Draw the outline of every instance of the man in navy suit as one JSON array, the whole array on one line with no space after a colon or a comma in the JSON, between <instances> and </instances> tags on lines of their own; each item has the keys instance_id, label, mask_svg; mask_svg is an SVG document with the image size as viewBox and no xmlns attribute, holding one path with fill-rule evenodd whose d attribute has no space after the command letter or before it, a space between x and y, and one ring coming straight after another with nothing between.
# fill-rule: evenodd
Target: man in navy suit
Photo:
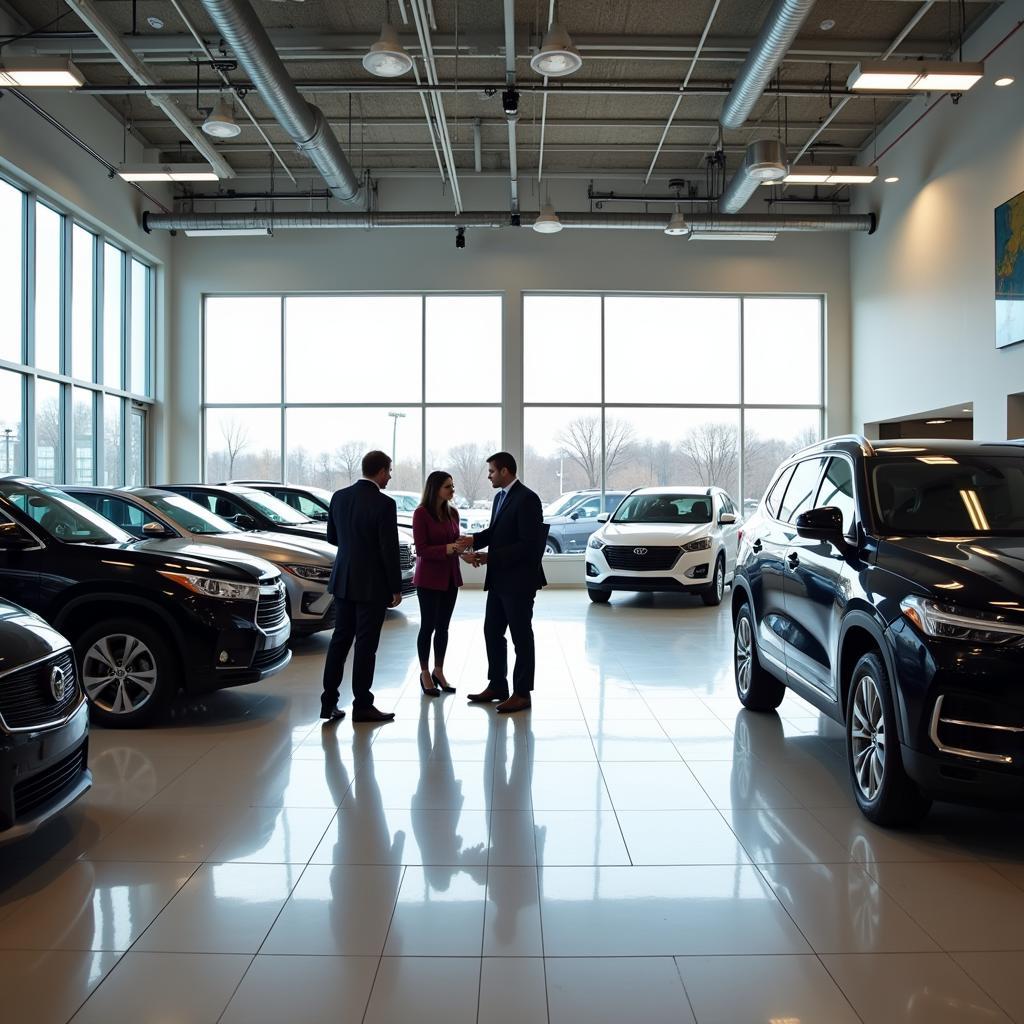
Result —
<instances>
[{"instance_id":1,"label":"man in navy suit","mask_svg":"<svg viewBox=\"0 0 1024 1024\"><path fill-rule=\"evenodd\" d=\"M481 692L469 695L469 702L486 703L498 701L498 713L510 713L528 709L531 705L535 671L535 647L532 626L533 605L537 591L547 583L542 566L545 536L542 505L537 494L518 481L516 460L508 452L499 452L488 458L488 478L498 493L494 500L490 524L484 531L473 535L473 552L462 556L474 565L486 564L485 588L487 592L484 632L488 661L488 686ZM506 630L510 632L516 655L511 697L508 684Z\"/></svg>"},{"instance_id":2,"label":"man in navy suit","mask_svg":"<svg viewBox=\"0 0 1024 1024\"><path fill-rule=\"evenodd\" d=\"M362 459L362 479L334 493L330 503L327 540L339 548L329 583L336 605L336 626L326 655L320 717L330 722L345 717L337 705L345 662L354 642L352 680L353 722L389 722L395 714L381 712L374 706L371 688L379 639L387 608L397 607L401 600L401 577L396 503L382 492L391 478L391 457L380 451L370 451Z\"/></svg>"}]
</instances>

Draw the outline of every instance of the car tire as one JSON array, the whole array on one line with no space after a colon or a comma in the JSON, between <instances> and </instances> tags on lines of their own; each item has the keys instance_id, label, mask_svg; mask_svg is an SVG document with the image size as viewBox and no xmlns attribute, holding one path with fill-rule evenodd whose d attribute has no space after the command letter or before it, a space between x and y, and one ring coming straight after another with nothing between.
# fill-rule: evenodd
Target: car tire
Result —
<instances>
[{"instance_id":1,"label":"car tire","mask_svg":"<svg viewBox=\"0 0 1024 1024\"><path fill-rule=\"evenodd\" d=\"M609 603L611 592L606 590L602 590L595 588L588 588L588 595L590 600L595 603L604 604Z\"/></svg>"},{"instance_id":2,"label":"car tire","mask_svg":"<svg viewBox=\"0 0 1024 1024\"><path fill-rule=\"evenodd\" d=\"M93 721L108 727L134 728L148 724L164 714L178 687L177 663L167 643L156 630L145 623L130 619L109 619L87 628L75 639L74 646L83 686L90 705L90 716Z\"/></svg>"},{"instance_id":3,"label":"car tire","mask_svg":"<svg viewBox=\"0 0 1024 1024\"><path fill-rule=\"evenodd\" d=\"M744 602L740 607L734 623L734 675L737 695L742 705L752 711L767 712L776 710L785 696L786 685L775 678L761 664L757 653L756 636L752 612L748 603Z\"/></svg>"},{"instance_id":4,"label":"car tire","mask_svg":"<svg viewBox=\"0 0 1024 1024\"><path fill-rule=\"evenodd\" d=\"M724 594L725 584L725 562L724 555L720 554L717 558L711 583L700 592L704 605L713 607L720 605Z\"/></svg>"},{"instance_id":5,"label":"car tire","mask_svg":"<svg viewBox=\"0 0 1024 1024\"><path fill-rule=\"evenodd\" d=\"M888 674L880 654L871 651L860 658L853 669L846 708L847 757L855 799L866 818L881 826L896 827L913 824L921 820L930 808L931 802L910 778L903 767L895 712Z\"/></svg>"},{"instance_id":6,"label":"car tire","mask_svg":"<svg viewBox=\"0 0 1024 1024\"><path fill-rule=\"evenodd\" d=\"M549 537L545 543L545 555L556 554L561 554L561 549L558 542Z\"/></svg>"}]
</instances>

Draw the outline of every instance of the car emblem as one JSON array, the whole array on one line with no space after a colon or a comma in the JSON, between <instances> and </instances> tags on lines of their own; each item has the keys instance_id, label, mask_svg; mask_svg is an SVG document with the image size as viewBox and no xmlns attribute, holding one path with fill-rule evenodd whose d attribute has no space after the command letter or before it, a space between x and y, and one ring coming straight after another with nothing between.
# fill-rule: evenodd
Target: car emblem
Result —
<instances>
[{"instance_id":1,"label":"car emblem","mask_svg":"<svg viewBox=\"0 0 1024 1024\"><path fill-rule=\"evenodd\" d=\"M633 549L633 554L640 556L646 555L648 553L648 549L645 547L637 547Z\"/></svg>"},{"instance_id":2,"label":"car emblem","mask_svg":"<svg viewBox=\"0 0 1024 1024\"><path fill-rule=\"evenodd\" d=\"M66 688L66 679L65 672L58 666L54 666L51 671L50 678L50 689L55 701L59 703L64 699Z\"/></svg>"}]
</instances>

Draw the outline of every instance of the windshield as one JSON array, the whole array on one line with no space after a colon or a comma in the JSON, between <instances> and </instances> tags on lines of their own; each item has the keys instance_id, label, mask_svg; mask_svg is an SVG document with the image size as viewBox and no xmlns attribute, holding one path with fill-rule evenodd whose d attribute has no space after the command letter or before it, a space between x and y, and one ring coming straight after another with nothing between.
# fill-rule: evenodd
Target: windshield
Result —
<instances>
[{"instance_id":1,"label":"windshield","mask_svg":"<svg viewBox=\"0 0 1024 1024\"><path fill-rule=\"evenodd\" d=\"M420 503L420 498L414 495L398 493L389 493L386 489L383 493L394 500L399 512L414 512L418 507Z\"/></svg>"},{"instance_id":2,"label":"windshield","mask_svg":"<svg viewBox=\"0 0 1024 1024\"><path fill-rule=\"evenodd\" d=\"M679 525L705 524L711 522L712 498L706 495L654 493L640 493L629 496L619 505L611 521L617 523L633 523Z\"/></svg>"},{"instance_id":3,"label":"windshield","mask_svg":"<svg viewBox=\"0 0 1024 1024\"><path fill-rule=\"evenodd\" d=\"M66 543L83 544L98 544L129 543L135 539L85 504L56 488L44 486L32 487L21 484L0 482L0 491L13 505L32 518L44 532Z\"/></svg>"},{"instance_id":4,"label":"windshield","mask_svg":"<svg viewBox=\"0 0 1024 1024\"><path fill-rule=\"evenodd\" d=\"M258 510L274 523L294 525L301 525L313 522L309 518L273 496L262 492L247 489L234 492Z\"/></svg>"},{"instance_id":5,"label":"windshield","mask_svg":"<svg viewBox=\"0 0 1024 1024\"><path fill-rule=\"evenodd\" d=\"M883 532L890 534L964 536L987 534L1006 535L1024 535L1024 457L987 457L973 454L963 456L925 455L903 458L879 457L871 475L875 513Z\"/></svg>"},{"instance_id":6,"label":"windshield","mask_svg":"<svg viewBox=\"0 0 1024 1024\"><path fill-rule=\"evenodd\" d=\"M178 495L162 495L145 498L149 503L176 525L189 532L196 534L213 535L242 532L232 524L189 499Z\"/></svg>"}]
</instances>

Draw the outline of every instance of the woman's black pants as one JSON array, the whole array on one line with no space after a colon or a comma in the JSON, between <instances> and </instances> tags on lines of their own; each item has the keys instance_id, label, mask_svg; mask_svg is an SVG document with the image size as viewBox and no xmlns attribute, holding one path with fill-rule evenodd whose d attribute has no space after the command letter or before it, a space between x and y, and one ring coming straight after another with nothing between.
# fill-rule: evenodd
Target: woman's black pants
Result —
<instances>
[{"instance_id":1,"label":"woman's black pants","mask_svg":"<svg viewBox=\"0 0 1024 1024\"><path fill-rule=\"evenodd\" d=\"M417 588L421 624L417 638L417 651L421 664L428 664L432 636L435 663L443 664L448 642L448 629L458 595L458 588L453 586L444 591L424 588Z\"/></svg>"}]
</instances>

